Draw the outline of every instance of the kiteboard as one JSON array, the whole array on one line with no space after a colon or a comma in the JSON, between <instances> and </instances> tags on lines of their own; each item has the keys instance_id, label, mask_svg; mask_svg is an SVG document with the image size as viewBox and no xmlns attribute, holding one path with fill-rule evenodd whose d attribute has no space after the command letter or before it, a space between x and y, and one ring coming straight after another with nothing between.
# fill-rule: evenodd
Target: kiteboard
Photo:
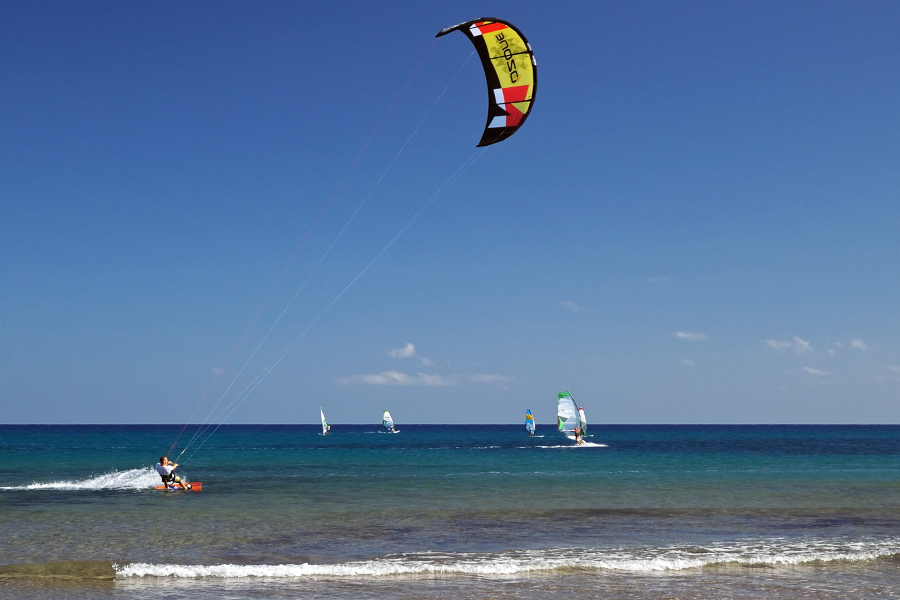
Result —
<instances>
[{"instance_id":1,"label":"kiteboard","mask_svg":"<svg viewBox=\"0 0 900 600\"><path fill-rule=\"evenodd\" d=\"M187 490L182 490L184 489L177 485L163 485L157 486L153 489L160 490L189 491L200 491L202 487L202 482L193 482L186 484L188 486Z\"/></svg>"}]
</instances>

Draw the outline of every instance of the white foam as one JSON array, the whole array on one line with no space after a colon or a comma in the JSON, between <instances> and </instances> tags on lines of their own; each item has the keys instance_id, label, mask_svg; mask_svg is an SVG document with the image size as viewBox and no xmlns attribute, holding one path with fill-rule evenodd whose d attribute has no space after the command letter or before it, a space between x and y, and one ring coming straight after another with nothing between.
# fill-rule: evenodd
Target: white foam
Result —
<instances>
[{"instance_id":1,"label":"white foam","mask_svg":"<svg viewBox=\"0 0 900 600\"><path fill-rule=\"evenodd\" d=\"M28 485L0 487L0 490L90 490L113 489L145 489L160 485L159 475L150 468L110 472L82 480L69 480L49 482L36 482Z\"/></svg>"},{"instance_id":2,"label":"white foam","mask_svg":"<svg viewBox=\"0 0 900 600\"><path fill-rule=\"evenodd\" d=\"M900 537L883 540L846 542L837 540L790 541L775 538L750 542L703 547L691 546L650 547L630 549L591 549L563 548L529 551L515 551L493 554L455 553L426 553L395 555L368 561L355 561L336 564L221 565L184 565L137 563L115 566L118 577L236 578L373 577L406 575L421 576L442 576L465 575L492 576L567 569L640 573L695 569L714 565L761 566L797 565L841 561L865 561L900 554Z\"/></svg>"},{"instance_id":3,"label":"white foam","mask_svg":"<svg viewBox=\"0 0 900 600\"><path fill-rule=\"evenodd\" d=\"M609 445L590 442L585 442L582 445L574 444L544 445L534 446L534 448L549 449L561 449L584 448L588 447L599 448L605 448Z\"/></svg>"}]
</instances>

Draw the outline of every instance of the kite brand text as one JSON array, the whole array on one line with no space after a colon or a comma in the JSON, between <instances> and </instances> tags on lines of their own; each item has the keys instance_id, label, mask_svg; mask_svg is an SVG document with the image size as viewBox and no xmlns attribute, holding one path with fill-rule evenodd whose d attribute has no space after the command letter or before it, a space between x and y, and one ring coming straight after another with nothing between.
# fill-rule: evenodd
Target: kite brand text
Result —
<instances>
[{"instance_id":1,"label":"kite brand text","mask_svg":"<svg viewBox=\"0 0 900 600\"><path fill-rule=\"evenodd\" d=\"M507 67L510 77L511 82L514 83L518 81L519 77L516 67L515 60L512 58L513 54L509 47L509 43L501 32L495 35L496 39L501 45L503 56L506 60Z\"/></svg>"}]
</instances>

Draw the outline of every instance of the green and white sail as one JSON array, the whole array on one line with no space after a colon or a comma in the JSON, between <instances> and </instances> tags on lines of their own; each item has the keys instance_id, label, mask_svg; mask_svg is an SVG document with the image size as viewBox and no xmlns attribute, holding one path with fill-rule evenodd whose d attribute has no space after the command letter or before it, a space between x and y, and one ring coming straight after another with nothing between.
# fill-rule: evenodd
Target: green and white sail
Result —
<instances>
[{"instance_id":1,"label":"green and white sail","mask_svg":"<svg viewBox=\"0 0 900 600\"><path fill-rule=\"evenodd\" d=\"M325 418L324 413L321 407L320 408L320 413L322 428L322 435L327 434L330 427L327 422Z\"/></svg>"},{"instance_id":2,"label":"green and white sail","mask_svg":"<svg viewBox=\"0 0 900 600\"><path fill-rule=\"evenodd\" d=\"M393 430L394 426L394 422L388 410L384 410L383 415L382 427L388 431Z\"/></svg>"},{"instance_id":3,"label":"green and white sail","mask_svg":"<svg viewBox=\"0 0 900 600\"><path fill-rule=\"evenodd\" d=\"M562 393L558 394L558 430L564 434L567 438L574 440L576 431L583 426L577 405L569 392Z\"/></svg>"}]
</instances>

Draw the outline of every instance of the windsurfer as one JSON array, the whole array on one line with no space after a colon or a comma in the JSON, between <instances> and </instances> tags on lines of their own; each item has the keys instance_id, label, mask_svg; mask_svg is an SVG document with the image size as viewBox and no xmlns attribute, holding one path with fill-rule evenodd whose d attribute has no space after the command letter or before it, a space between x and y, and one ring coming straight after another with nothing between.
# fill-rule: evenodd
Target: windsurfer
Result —
<instances>
[{"instance_id":1,"label":"windsurfer","mask_svg":"<svg viewBox=\"0 0 900 600\"><path fill-rule=\"evenodd\" d=\"M183 482L179 476L175 475L173 471L179 466L178 463L169 462L166 456L162 456L159 463L155 464L155 470L159 473L164 485L168 487L171 483L177 485L186 491L189 487Z\"/></svg>"},{"instance_id":2,"label":"windsurfer","mask_svg":"<svg viewBox=\"0 0 900 600\"><path fill-rule=\"evenodd\" d=\"M577 444L578 445L582 445L585 443L583 437L583 431L582 427L578 427L575 431L575 440Z\"/></svg>"}]
</instances>

